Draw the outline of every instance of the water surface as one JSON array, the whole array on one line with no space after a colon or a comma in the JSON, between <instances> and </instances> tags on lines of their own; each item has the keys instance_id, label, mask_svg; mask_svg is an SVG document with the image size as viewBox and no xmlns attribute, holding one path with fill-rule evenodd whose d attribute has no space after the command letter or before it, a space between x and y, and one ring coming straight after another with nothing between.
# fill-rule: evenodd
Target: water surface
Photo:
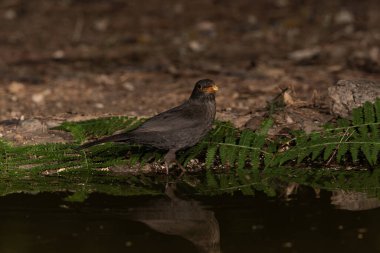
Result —
<instances>
[{"instance_id":1,"label":"water surface","mask_svg":"<svg viewBox=\"0 0 380 253\"><path fill-rule=\"evenodd\" d=\"M171 185L165 190L166 194L159 196L114 196L102 193L92 193L82 202L69 202L64 199L70 194L64 192L58 193L54 192L34 194L13 193L0 198L0 253L13 252L92 252L222 252L380 252L380 211L374 198L366 198L360 193L341 191L316 190L308 186L297 186L297 190L291 194L280 194L270 197L262 192L257 192L252 196L245 196L238 192L234 194L221 194L213 196L185 196Z\"/></svg>"}]
</instances>

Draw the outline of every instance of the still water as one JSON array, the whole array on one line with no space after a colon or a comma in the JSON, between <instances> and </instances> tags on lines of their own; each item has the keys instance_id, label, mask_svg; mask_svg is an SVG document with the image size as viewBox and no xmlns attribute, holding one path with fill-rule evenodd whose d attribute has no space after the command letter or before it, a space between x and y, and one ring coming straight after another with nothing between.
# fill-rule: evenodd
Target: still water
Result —
<instances>
[{"instance_id":1,"label":"still water","mask_svg":"<svg viewBox=\"0 0 380 253\"><path fill-rule=\"evenodd\" d=\"M362 193L349 193L342 191L316 191L310 187L299 187L291 197L281 196L270 197L259 192L252 196L224 194L215 196L180 196L170 185L162 196L114 196L102 193L91 193L84 202L69 202L64 200L68 193L48 193L30 194L14 193L0 198L0 253L47 252L166 252L262 252L380 252L380 215L379 200L371 198L366 199Z\"/></svg>"}]
</instances>

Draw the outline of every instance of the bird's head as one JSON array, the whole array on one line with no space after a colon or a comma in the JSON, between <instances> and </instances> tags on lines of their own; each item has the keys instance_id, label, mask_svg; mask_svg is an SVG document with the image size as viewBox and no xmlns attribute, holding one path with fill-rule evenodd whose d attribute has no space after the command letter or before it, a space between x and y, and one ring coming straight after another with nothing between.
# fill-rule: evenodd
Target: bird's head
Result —
<instances>
[{"instance_id":1,"label":"bird's head","mask_svg":"<svg viewBox=\"0 0 380 253\"><path fill-rule=\"evenodd\" d=\"M218 91L218 88L214 82L215 81L213 81L209 79L203 79L201 80L200 80L196 83L192 93L190 99L196 99L207 98L214 99L216 91Z\"/></svg>"}]
</instances>

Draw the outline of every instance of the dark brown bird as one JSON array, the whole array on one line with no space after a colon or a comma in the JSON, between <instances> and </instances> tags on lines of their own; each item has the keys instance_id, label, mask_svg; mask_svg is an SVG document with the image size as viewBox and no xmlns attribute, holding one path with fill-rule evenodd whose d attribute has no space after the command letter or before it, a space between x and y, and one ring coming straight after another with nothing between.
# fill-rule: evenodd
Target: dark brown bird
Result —
<instances>
[{"instance_id":1,"label":"dark brown bird","mask_svg":"<svg viewBox=\"0 0 380 253\"><path fill-rule=\"evenodd\" d=\"M197 82L189 99L182 104L150 118L137 128L129 132L117 134L84 144L79 149L87 148L101 143L110 142L129 142L137 144L145 145L168 151L164 158L167 168L171 163L176 162L180 168L183 169L181 165L177 163L176 158L176 151L187 148L192 146L199 142L210 130L216 113L215 92L219 89L211 79L204 79Z\"/></svg>"}]
</instances>

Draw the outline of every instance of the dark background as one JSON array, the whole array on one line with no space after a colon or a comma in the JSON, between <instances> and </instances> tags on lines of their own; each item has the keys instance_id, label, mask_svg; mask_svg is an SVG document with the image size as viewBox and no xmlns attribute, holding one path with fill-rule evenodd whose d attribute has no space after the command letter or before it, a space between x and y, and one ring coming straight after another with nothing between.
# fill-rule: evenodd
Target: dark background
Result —
<instances>
[{"instance_id":1,"label":"dark background","mask_svg":"<svg viewBox=\"0 0 380 253\"><path fill-rule=\"evenodd\" d=\"M204 78L214 78L221 88L217 97L219 117L224 110L239 116L256 111L265 106L265 102L279 92L281 87L291 87L299 98L310 99L314 90L323 103L326 97L326 89L340 79L351 78L379 79L380 65L380 6L376 0L359 1L301 0L236 0L169 1L148 0L140 1L102 0L1 0L0 8L0 119L43 117L61 117L65 119L111 115L151 115L175 105L187 98L195 81Z\"/></svg>"}]
</instances>

